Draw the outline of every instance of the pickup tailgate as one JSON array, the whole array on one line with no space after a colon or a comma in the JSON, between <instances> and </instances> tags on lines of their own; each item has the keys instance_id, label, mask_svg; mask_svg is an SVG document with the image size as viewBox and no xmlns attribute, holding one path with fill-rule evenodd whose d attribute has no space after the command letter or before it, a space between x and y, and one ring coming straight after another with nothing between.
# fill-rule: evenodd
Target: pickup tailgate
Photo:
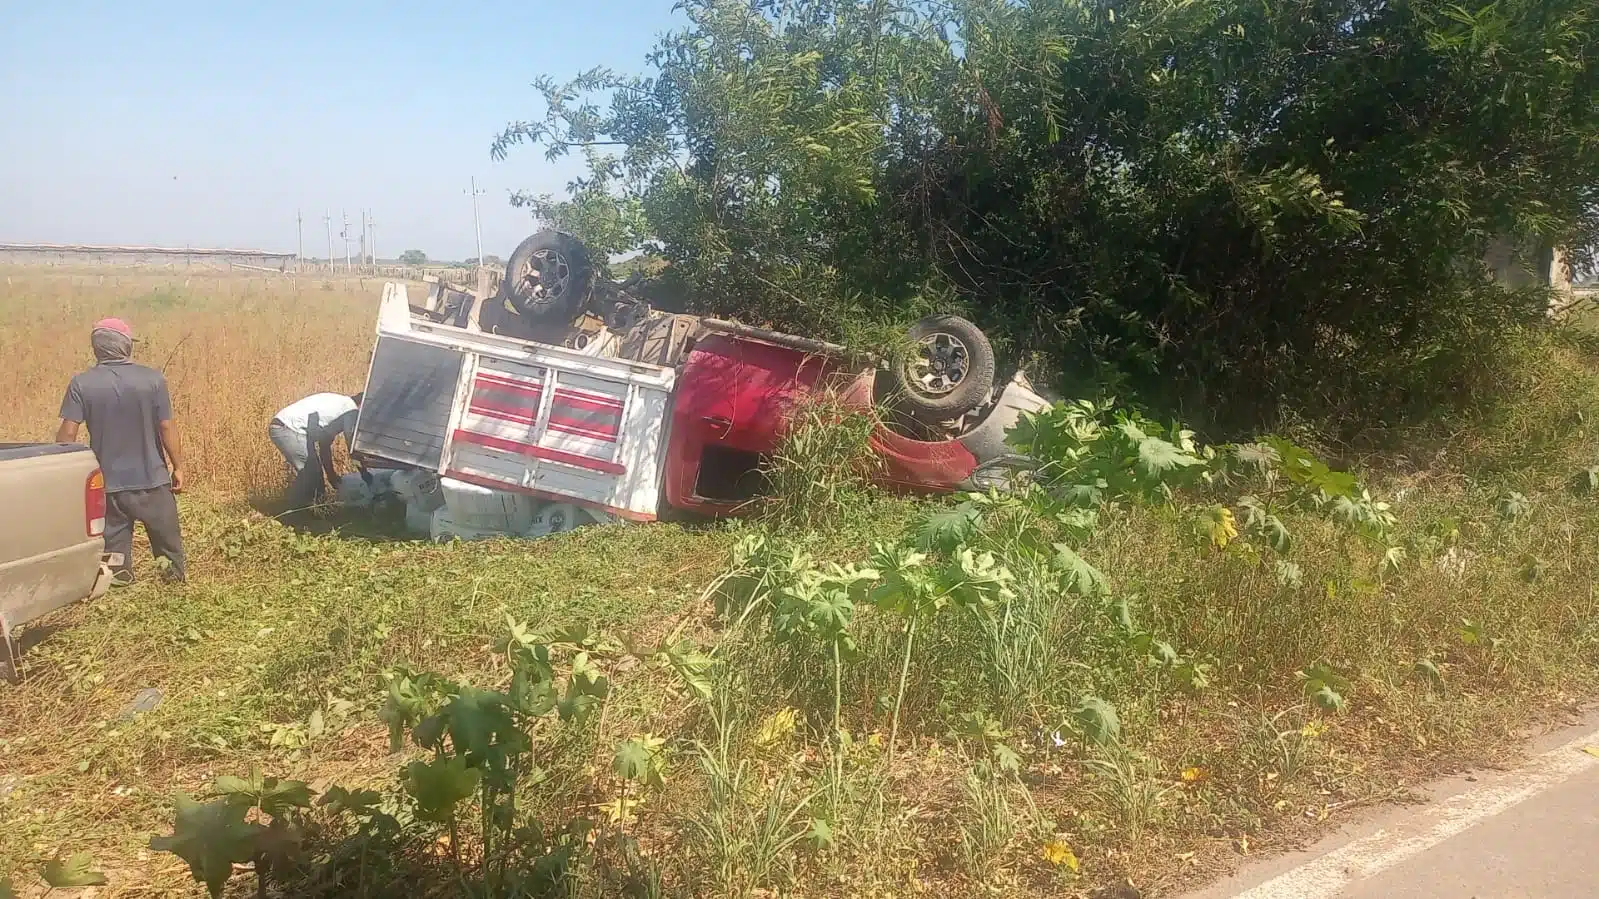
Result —
<instances>
[{"instance_id":1,"label":"pickup tailgate","mask_svg":"<svg viewBox=\"0 0 1599 899\"><path fill-rule=\"evenodd\" d=\"M352 449L364 461L424 469L487 489L517 492L560 503L573 503L630 520L652 520L657 516L668 404L677 372L667 367L587 354L567 348L444 325L411 316L403 285L387 284L379 314L378 333Z\"/></svg>"},{"instance_id":2,"label":"pickup tailgate","mask_svg":"<svg viewBox=\"0 0 1599 899\"><path fill-rule=\"evenodd\" d=\"M0 614L7 629L28 622L69 603L91 596L100 587L103 517L91 527L85 510L93 478L98 488L98 466L88 446L0 444L0 508L8 511L0 520Z\"/></svg>"}]
</instances>

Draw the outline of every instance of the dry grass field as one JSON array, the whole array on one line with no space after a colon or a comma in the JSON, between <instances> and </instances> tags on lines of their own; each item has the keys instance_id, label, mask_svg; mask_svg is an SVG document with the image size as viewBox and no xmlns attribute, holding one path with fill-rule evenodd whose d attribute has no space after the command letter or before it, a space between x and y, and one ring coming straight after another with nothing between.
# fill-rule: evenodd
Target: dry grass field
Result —
<instances>
[{"instance_id":1,"label":"dry grass field","mask_svg":"<svg viewBox=\"0 0 1599 899\"><path fill-rule=\"evenodd\" d=\"M317 391L355 392L363 388L381 281L214 274L186 276L180 272L98 271L0 268L0 352L11 387L0 396L0 441L44 441L52 437L63 392L71 376L94 363L88 340L91 323L108 315L128 320L138 338L135 360L165 371L187 451L189 477L197 488L220 495L239 495L279 481L282 462L264 434L270 417L285 404Z\"/></svg>"}]
</instances>

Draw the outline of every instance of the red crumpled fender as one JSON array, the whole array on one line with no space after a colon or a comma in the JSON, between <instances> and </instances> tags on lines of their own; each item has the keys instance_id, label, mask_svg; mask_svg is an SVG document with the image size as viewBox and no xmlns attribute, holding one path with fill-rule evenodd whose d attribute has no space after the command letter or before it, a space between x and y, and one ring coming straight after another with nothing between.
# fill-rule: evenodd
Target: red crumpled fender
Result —
<instances>
[{"instance_id":1,"label":"red crumpled fender","mask_svg":"<svg viewBox=\"0 0 1599 899\"><path fill-rule=\"evenodd\" d=\"M884 468L881 479L887 485L923 492L950 492L956 490L972 475L978 464L978 458L957 439L938 441L919 441L894 432L879 421L869 443L883 461ZM841 394L841 399L848 404L875 411L873 400L874 372L865 371L855 378Z\"/></svg>"},{"instance_id":2,"label":"red crumpled fender","mask_svg":"<svg viewBox=\"0 0 1599 899\"><path fill-rule=\"evenodd\" d=\"M701 450L710 441L752 452L772 452L779 444L788 406L824 384L843 384L839 394L843 403L872 412L874 371L868 369L854 374L840 370L828 359L791 348L724 334L712 334L698 342L680 371L674 397L664 476L666 501L676 507L727 511L732 505L699 500L694 494ZM920 441L895 433L879 422L869 442L884 464L877 481L885 486L919 492L949 492L958 489L977 468L978 458L958 440Z\"/></svg>"}]
</instances>

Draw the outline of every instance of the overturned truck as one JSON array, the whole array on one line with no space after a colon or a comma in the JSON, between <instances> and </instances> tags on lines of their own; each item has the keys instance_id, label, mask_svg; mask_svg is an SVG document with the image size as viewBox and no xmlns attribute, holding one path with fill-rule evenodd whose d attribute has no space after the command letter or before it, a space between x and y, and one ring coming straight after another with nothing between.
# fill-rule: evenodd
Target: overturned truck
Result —
<instances>
[{"instance_id":1,"label":"overturned truck","mask_svg":"<svg viewBox=\"0 0 1599 899\"><path fill-rule=\"evenodd\" d=\"M765 463L779 446L790 409L807 397L824 391L876 418L870 445L881 461L876 477L885 487L929 494L1001 484L1028 463L1007 450L1003 433L1024 413L1047 405L1020 373L996 385L994 353L979 328L955 316L934 316L917 323L905 359L877 361L835 344L727 321L655 310L630 292L631 284L596 280L583 245L567 234L541 231L518 247L497 290L468 292L438 282L415 304L404 284L384 285L375 345L351 450L366 469L403 469L408 519L438 539L500 535L539 536L598 520L650 521L674 511L717 516L739 514L763 493Z\"/></svg>"}]
</instances>

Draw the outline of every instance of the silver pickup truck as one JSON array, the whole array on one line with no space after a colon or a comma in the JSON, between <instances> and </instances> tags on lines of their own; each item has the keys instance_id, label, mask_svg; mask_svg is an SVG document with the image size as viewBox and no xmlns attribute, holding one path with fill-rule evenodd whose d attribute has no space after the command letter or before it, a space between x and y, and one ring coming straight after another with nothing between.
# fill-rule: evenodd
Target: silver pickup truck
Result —
<instances>
[{"instance_id":1,"label":"silver pickup truck","mask_svg":"<svg viewBox=\"0 0 1599 899\"><path fill-rule=\"evenodd\" d=\"M104 552L106 502L102 475L90 447L80 445L0 443L0 509L7 511L0 519L0 677L13 677L19 649L15 629L74 601L102 596L110 585L111 573Z\"/></svg>"}]
</instances>

